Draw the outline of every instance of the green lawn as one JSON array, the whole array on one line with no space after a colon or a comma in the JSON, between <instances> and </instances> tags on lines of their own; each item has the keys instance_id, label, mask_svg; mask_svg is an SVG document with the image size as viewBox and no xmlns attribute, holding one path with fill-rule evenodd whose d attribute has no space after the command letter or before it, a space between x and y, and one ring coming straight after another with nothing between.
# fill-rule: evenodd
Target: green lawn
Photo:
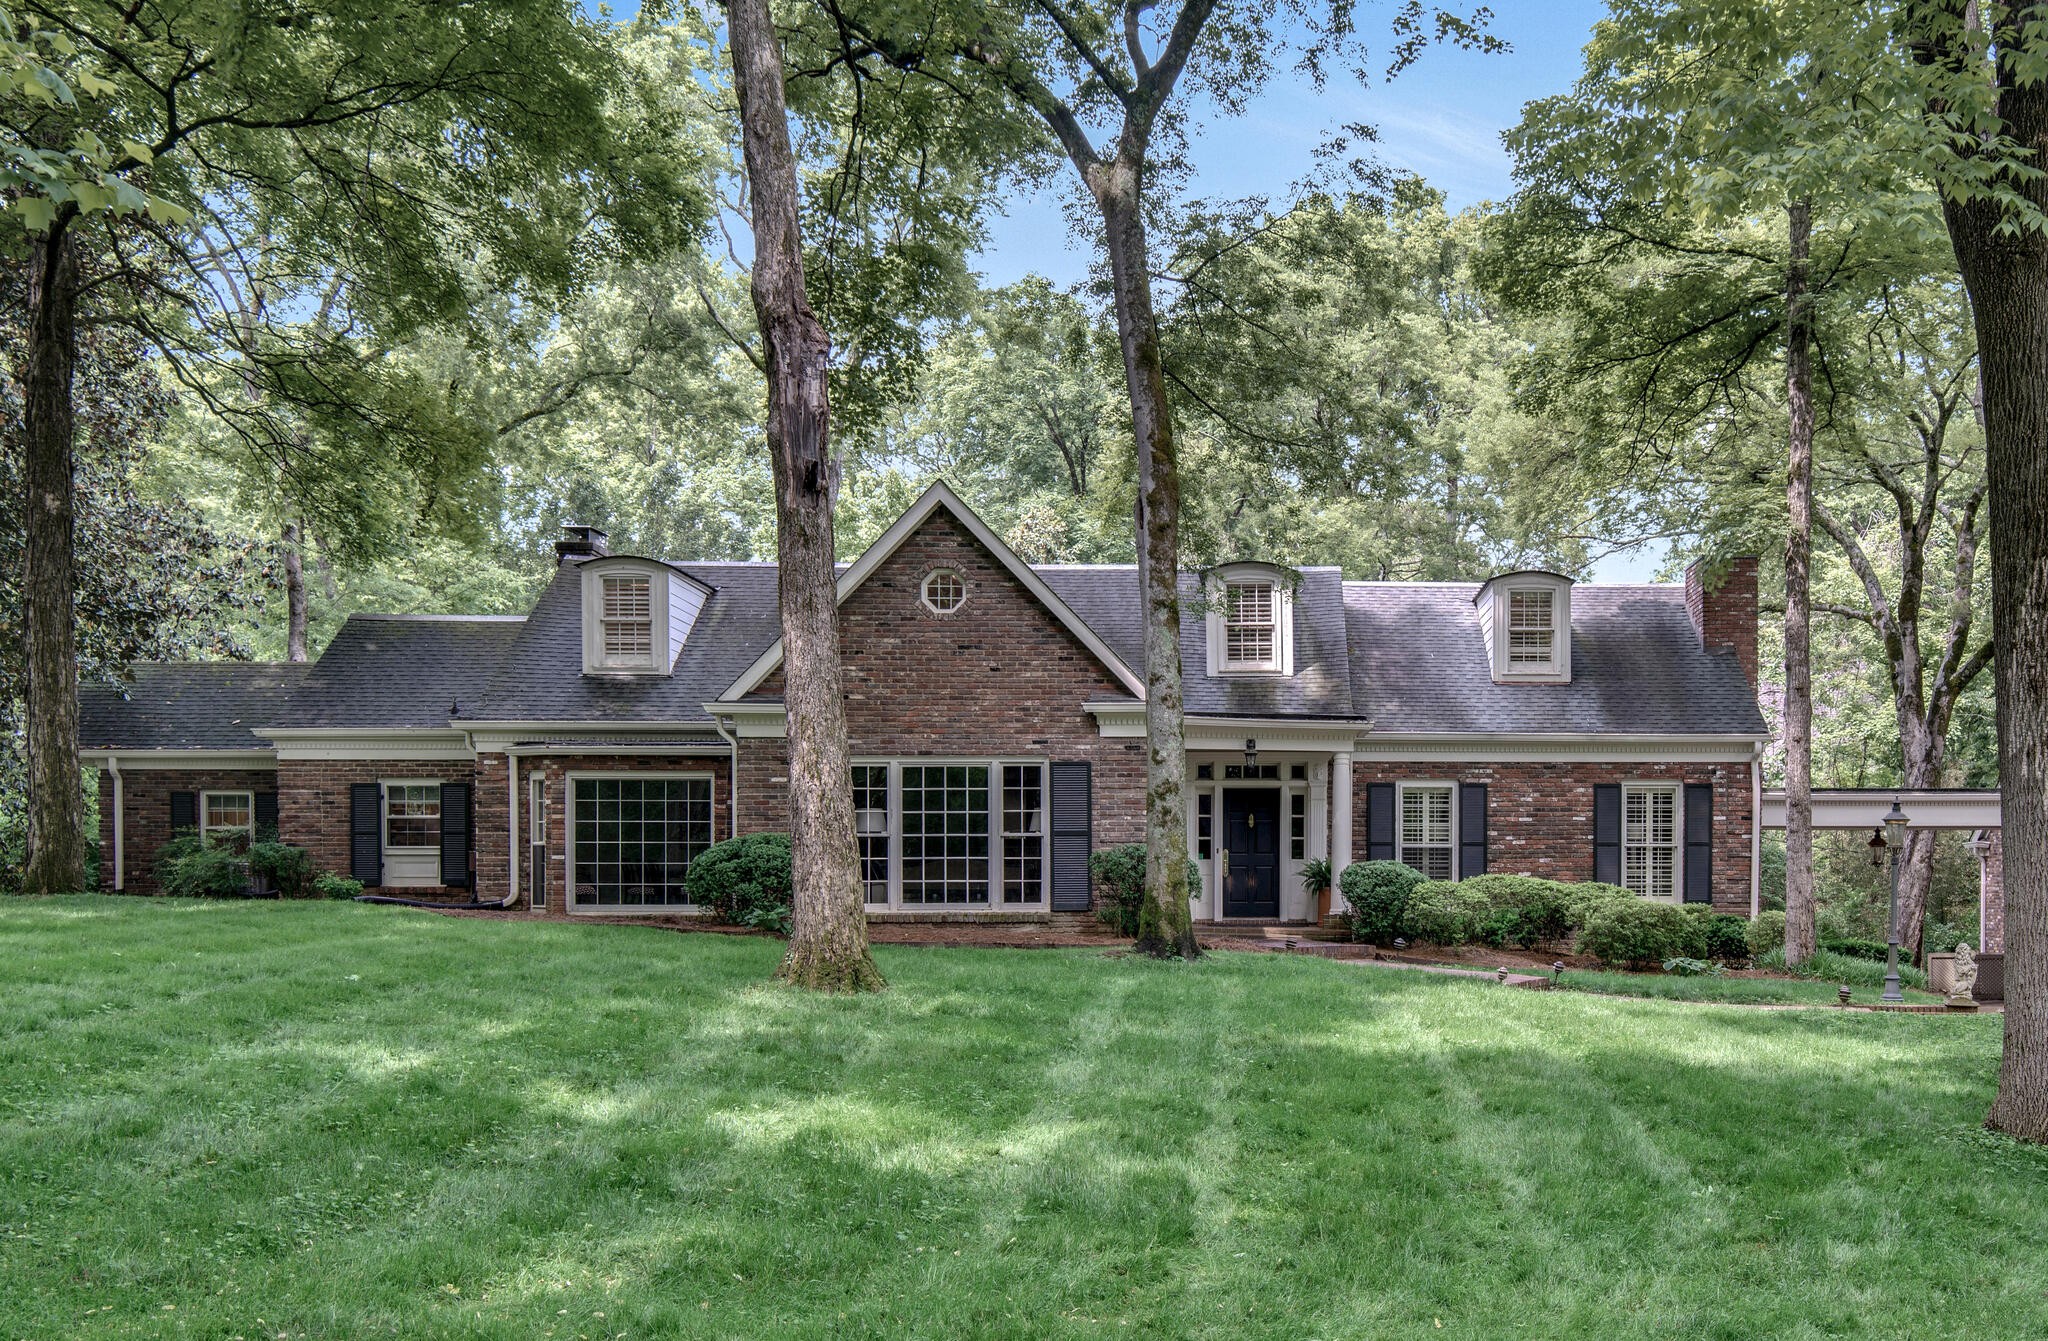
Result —
<instances>
[{"instance_id":1,"label":"green lawn","mask_svg":"<svg viewBox=\"0 0 2048 1341\"><path fill-rule=\"evenodd\" d=\"M12 1336L371 1337L1671 1337L2020 1336L2048 1334L2048 1156L1979 1134L1998 1049L1998 1020L1753 1010L1525 991L1280 955L1218 955L1194 968L1067 952L880 950L893 990L869 999L815 999L764 986L774 943L633 928L471 921L355 905L205 905L79 898L0 902L0 1334Z\"/></svg>"},{"instance_id":2,"label":"green lawn","mask_svg":"<svg viewBox=\"0 0 2048 1341\"><path fill-rule=\"evenodd\" d=\"M1593 970L1566 970L1557 981L1566 990L1612 995L1653 997L1678 1001L1762 1004L1838 1005L1839 981L1793 978L1720 977ZM1882 998L1881 980L1879 985L1850 984L1853 1004L1878 1004ZM1909 1004L1939 1005L1942 996L1908 985L1901 992Z\"/></svg>"}]
</instances>

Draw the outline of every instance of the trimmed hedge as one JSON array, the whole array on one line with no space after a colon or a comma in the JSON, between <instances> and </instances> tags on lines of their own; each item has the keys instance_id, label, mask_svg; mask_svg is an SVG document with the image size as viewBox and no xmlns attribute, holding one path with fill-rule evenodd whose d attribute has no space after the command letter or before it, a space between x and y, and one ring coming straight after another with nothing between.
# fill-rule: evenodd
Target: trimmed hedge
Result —
<instances>
[{"instance_id":1,"label":"trimmed hedge","mask_svg":"<svg viewBox=\"0 0 2048 1341\"><path fill-rule=\"evenodd\" d=\"M1353 941L1387 946L1402 932L1405 914L1413 891L1426 880L1422 874L1406 864L1382 860L1354 864L1346 868L1340 879L1342 893L1349 906L1344 916Z\"/></svg>"},{"instance_id":2,"label":"trimmed hedge","mask_svg":"<svg viewBox=\"0 0 2048 1341\"><path fill-rule=\"evenodd\" d=\"M1459 882L1425 881L1412 890L1402 920L1403 932L1408 939L1447 945L1463 943L1471 938L1480 921L1491 910L1483 895L1465 890Z\"/></svg>"},{"instance_id":3,"label":"trimmed hedge","mask_svg":"<svg viewBox=\"0 0 2048 1341\"><path fill-rule=\"evenodd\" d=\"M793 867L791 841L787 834L764 832L743 835L714 844L692 861L684 880L691 903L712 909L721 921L787 936L793 906Z\"/></svg>"},{"instance_id":4,"label":"trimmed hedge","mask_svg":"<svg viewBox=\"0 0 2048 1341\"><path fill-rule=\"evenodd\" d=\"M1668 959L1687 956L1696 932L1692 924L1696 921L1675 905L1636 898L1632 904L1608 906L1593 915L1579 936L1578 949L1606 963L1636 968L1655 968Z\"/></svg>"},{"instance_id":5,"label":"trimmed hedge","mask_svg":"<svg viewBox=\"0 0 2048 1341\"><path fill-rule=\"evenodd\" d=\"M1096 911L1099 920L1117 929L1120 933L1134 937L1138 934L1144 905L1147 862L1145 845L1132 842L1100 849L1090 855L1088 865L1097 892ZM1191 860L1186 868L1190 900L1199 892L1200 875L1196 864Z\"/></svg>"}]
</instances>

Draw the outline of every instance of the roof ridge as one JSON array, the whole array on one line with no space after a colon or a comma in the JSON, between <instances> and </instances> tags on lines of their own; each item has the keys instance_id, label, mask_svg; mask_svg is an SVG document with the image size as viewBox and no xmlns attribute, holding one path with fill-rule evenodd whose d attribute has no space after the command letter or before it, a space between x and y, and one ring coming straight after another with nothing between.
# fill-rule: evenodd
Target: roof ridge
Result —
<instances>
[{"instance_id":1,"label":"roof ridge","mask_svg":"<svg viewBox=\"0 0 2048 1341\"><path fill-rule=\"evenodd\" d=\"M529 616L522 614L401 613L355 612L346 617L350 620L361 619L365 620L427 622L525 622Z\"/></svg>"}]
</instances>

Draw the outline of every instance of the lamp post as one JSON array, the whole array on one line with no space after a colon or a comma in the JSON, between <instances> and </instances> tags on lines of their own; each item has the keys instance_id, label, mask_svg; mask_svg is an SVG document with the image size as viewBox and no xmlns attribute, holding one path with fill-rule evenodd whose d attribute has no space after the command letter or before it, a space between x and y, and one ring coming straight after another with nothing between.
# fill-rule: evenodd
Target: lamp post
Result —
<instances>
[{"instance_id":1,"label":"lamp post","mask_svg":"<svg viewBox=\"0 0 2048 1341\"><path fill-rule=\"evenodd\" d=\"M1885 842L1890 854L1891 870L1890 874L1889 931L1886 977L1881 999L1886 1003L1903 1002L1898 966L1900 935L1898 908L1901 852L1909 820L1895 797L1893 805L1883 819Z\"/></svg>"}]
</instances>

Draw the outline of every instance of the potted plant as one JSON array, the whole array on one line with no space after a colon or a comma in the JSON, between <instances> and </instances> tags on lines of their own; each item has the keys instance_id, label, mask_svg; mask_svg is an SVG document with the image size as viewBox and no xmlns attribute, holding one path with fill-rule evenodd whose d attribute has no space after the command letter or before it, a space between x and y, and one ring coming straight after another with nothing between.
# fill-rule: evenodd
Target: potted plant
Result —
<instances>
[{"instance_id":1,"label":"potted plant","mask_svg":"<svg viewBox=\"0 0 2048 1341\"><path fill-rule=\"evenodd\" d=\"M1315 905L1315 921L1319 925L1330 917L1332 901L1330 862L1324 858L1313 858L1305 861L1301 869L1301 880L1303 888L1311 897Z\"/></svg>"}]
</instances>

